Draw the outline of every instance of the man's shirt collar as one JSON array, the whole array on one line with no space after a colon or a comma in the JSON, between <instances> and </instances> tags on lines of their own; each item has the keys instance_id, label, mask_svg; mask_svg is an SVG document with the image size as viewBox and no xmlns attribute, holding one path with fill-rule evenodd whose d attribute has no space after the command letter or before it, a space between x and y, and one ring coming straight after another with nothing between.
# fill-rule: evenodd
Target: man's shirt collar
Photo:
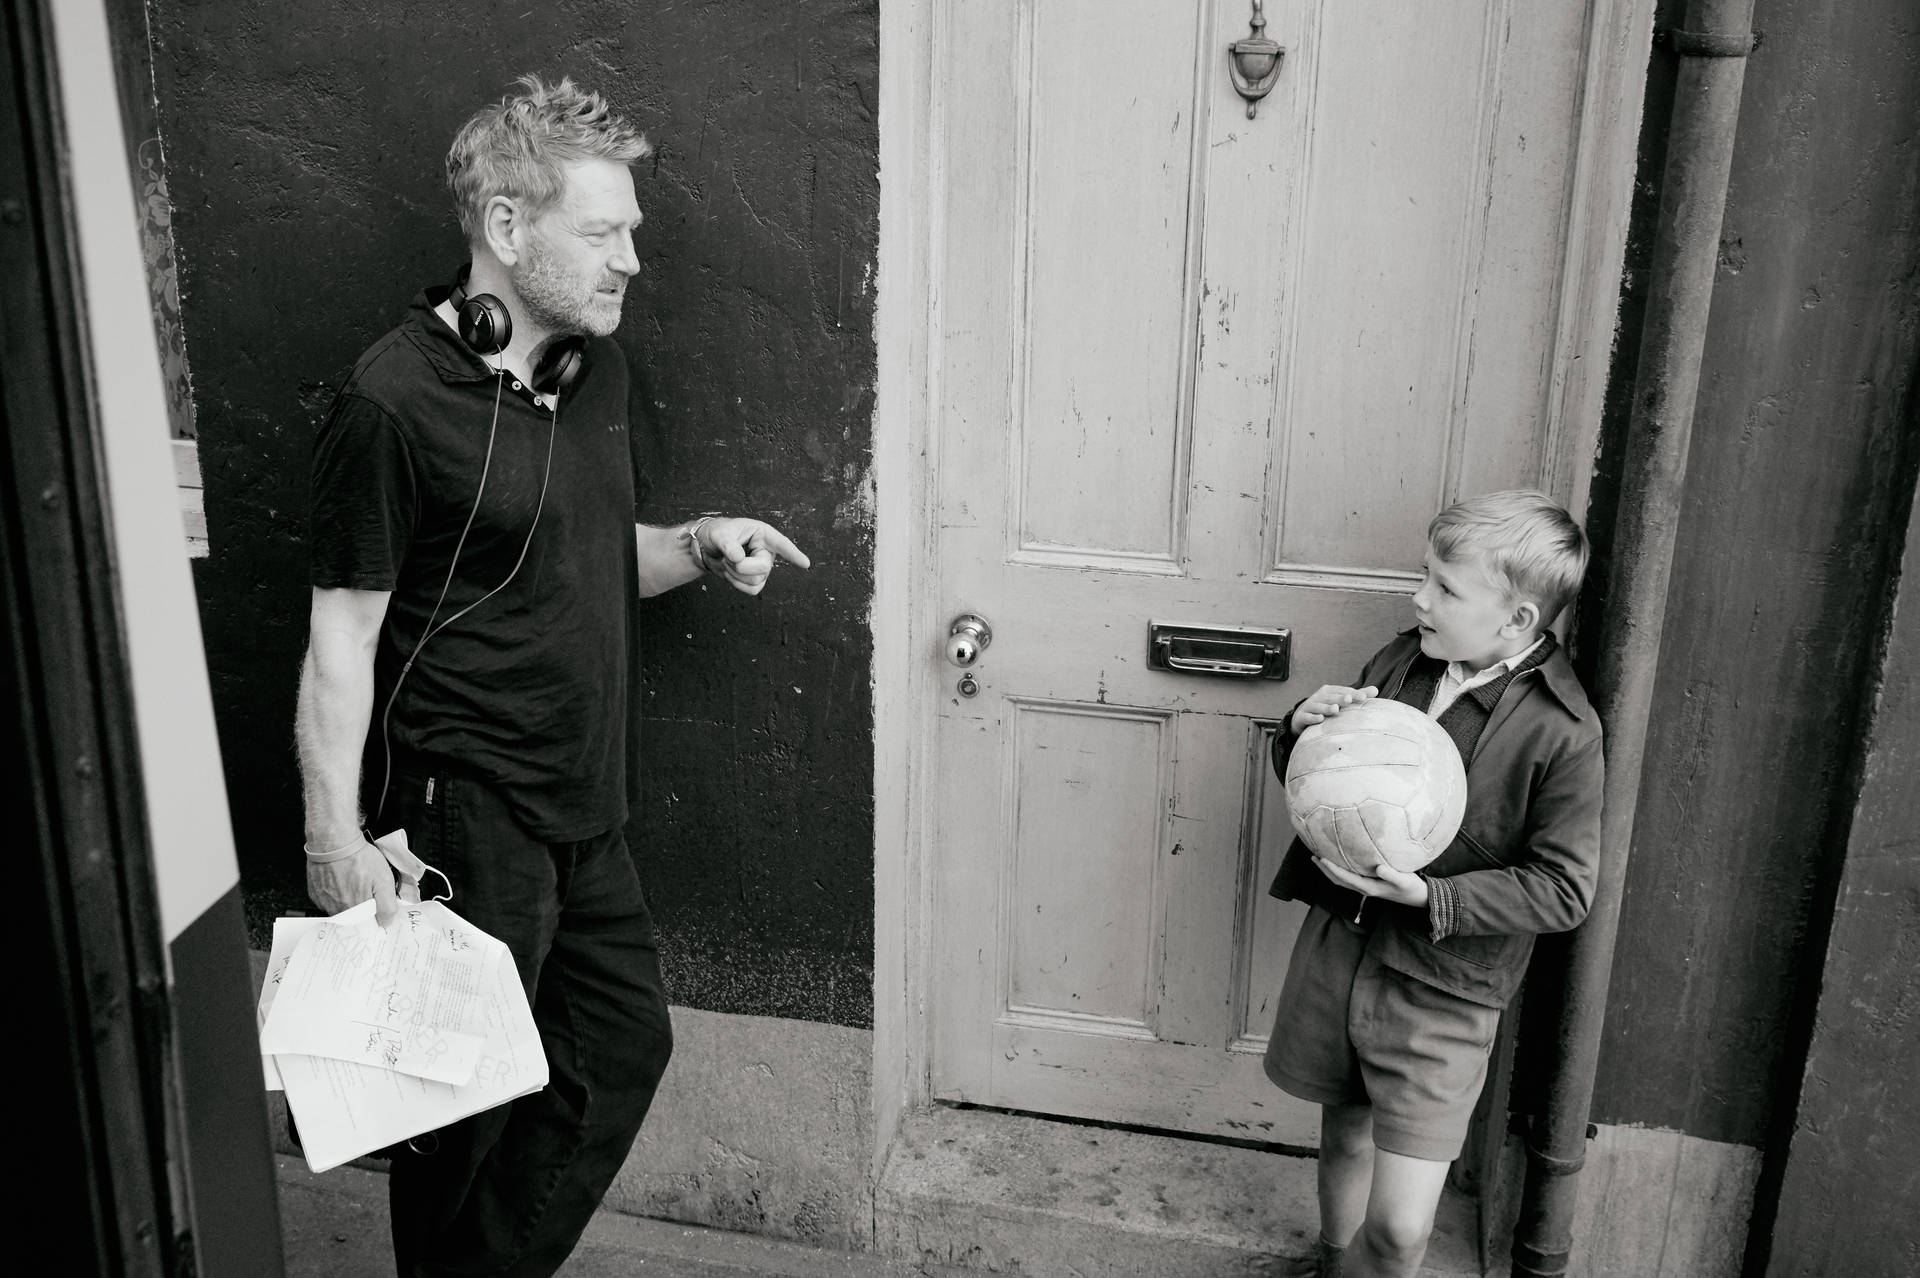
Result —
<instances>
[{"instance_id":1,"label":"man's shirt collar","mask_svg":"<svg viewBox=\"0 0 1920 1278\"><path fill-rule=\"evenodd\" d=\"M409 340L413 342L444 383L451 384L469 383L490 379L496 374L436 313L435 308L447 299L451 289L444 285L429 287L416 296L410 307L405 326Z\"/></svg>"}]
</instances>

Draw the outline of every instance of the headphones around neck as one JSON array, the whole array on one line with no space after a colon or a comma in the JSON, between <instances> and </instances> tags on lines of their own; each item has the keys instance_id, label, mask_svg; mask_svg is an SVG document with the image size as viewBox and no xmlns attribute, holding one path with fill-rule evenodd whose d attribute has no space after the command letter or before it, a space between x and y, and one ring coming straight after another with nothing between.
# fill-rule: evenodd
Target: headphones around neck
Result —
<instances>
[{"instance_id":1,"label":"headphones around neck","mask_svg":"<svg viewBox=\"0 0 1920 1278\"><path fill-rule=\"evenodd\" d=\"M493 294L483 292L469 297L465 290L471 266L463 265L458 271L448 299L457 316L457 330L462 341L479 355L489 356L501 354L511 341L513 327L511 315L505 304ZM585 339L577 335L551 341L533 369L531 384L533 391L542 394L553 394L568 389L576 379L583 364Z\"/></svg>"}]
</instances>

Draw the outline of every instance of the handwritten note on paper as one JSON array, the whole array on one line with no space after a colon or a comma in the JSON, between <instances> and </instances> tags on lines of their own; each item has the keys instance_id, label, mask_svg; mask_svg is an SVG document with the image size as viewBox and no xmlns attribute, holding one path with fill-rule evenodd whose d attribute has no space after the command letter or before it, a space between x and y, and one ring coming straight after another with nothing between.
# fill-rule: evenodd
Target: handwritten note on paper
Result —
<instances>
[{"instance_id":1,"label":"handwritten note on paper","mask_svg":"<svg viewBox=\"0 0 1920 1278\"><path fill-rule=\"evenodd\" d=\"M286 967L296 946L329 920L325 917L292 916L276 919L266 971L256 1011L256 1032L263 1032L275 996L284 979ZM263 1052L262 1059L266 1091L284 1091L284 1085L273 1055ZM370 901L344 913L340 918L363 914L371 919L374 904Z\"/></svg>"},{"instance_id":2,"label":"handwritten note on paper","mask_svg":"<svg viewBox=\"0 0 1920 1278\"><path fill-rule=\"evenodd\" d=\"M261 1036L262 1053L311 1055L369 1064L458 1086L471 1077L485 1041L479 1031L479 993L489 965L505 947L482 946L483 935L436 902L404 906L395 925L385 928L353 911L327 920L295 946L283 969L276 972L276 994Z\"/></svg>"},{"instance_id":3,"label":"handwritten note on paper","mask_svg":"<svg viewBox=\"0 0 1920 1278\"><path fill-rule=\"evenodd\" d=\"M454 1085L400 1072L383 1064L300 1053L267 1056L267 1065L278 1073L301 1134L302 1147L311 1170L318 1172L540 1089L548 1080L547 1064L515 965L503 944L432 903L405 909L436 911L435 924L464 928L483 957L466 1028L482 1042L465 1084ZM370 902L329 919L278 919L259 1011L263 1026L275 1019L275 1010L298 973L293 958L330 923L376 926Z\"/></svg>"}]
</instances>

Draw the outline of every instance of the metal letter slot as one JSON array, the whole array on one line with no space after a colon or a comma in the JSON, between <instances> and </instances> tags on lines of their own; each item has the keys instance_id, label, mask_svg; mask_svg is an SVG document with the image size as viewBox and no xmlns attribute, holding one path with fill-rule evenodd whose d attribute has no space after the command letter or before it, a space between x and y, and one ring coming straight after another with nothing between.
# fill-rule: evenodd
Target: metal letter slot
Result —
<instances>
[{"instance_id":1,"label":"metal letter slot","mask_svg":"<svg viewBox=\"0 0 1920 1278\"><path fill-rule=\"evenodd\" d=\"M1150 621L1148 668L1180 673L1274 680L1286 680L1290 673L1290 630L1279 628L1188 624Z\"/></svg>"}]
</instances>

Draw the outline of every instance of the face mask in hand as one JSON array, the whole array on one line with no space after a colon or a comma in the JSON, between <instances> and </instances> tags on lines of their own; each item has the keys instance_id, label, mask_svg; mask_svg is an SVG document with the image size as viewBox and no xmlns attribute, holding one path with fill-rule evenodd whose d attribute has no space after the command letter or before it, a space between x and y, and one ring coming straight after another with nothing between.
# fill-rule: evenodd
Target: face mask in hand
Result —
<instances>
[{"instance_id":1,"label":"face mask in hand","mask_svg":"<svg viewBox=\"0 0 1920 1278\"><path fill-rule=\"evenodd\" d=\"M400 877L399 895L402 900L413 903L421 902L420 886L426 874L434 874L445 887L444 894L429 899L445 902L453 900L453 890L450 880L440 871L428 865L410 850L405 830L396 829L372 841Z\"/></svg>"}]
</instances>

